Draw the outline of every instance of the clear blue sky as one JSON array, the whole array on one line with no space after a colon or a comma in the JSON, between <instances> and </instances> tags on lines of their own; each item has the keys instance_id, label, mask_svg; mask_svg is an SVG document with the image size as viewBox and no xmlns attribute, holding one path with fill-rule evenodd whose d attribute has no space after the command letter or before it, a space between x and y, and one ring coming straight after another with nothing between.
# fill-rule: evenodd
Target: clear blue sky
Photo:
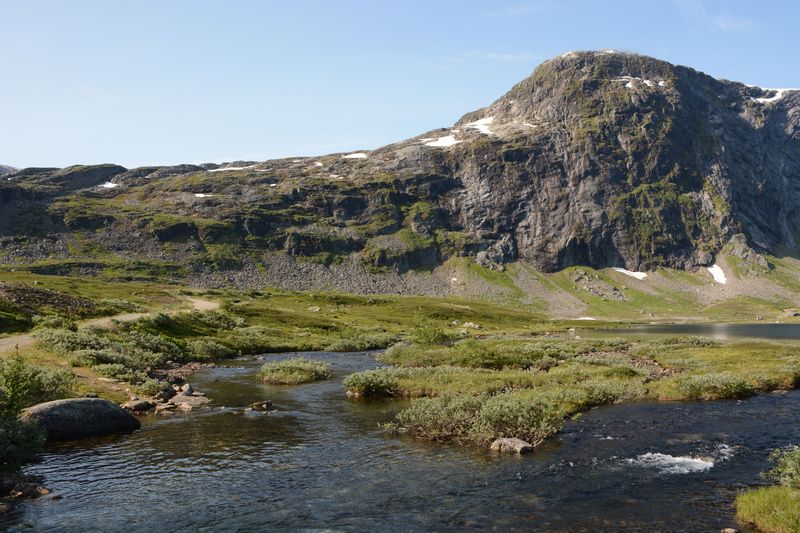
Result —
<instances>
[{"instance_id":1,"label":"clear blue sky","mask_svg":"<svg viewBox=\"0 0 800 533\"><path fill-rule=\"evenodd\" d=\"M545 60L566 51L610 48L652 55L721 77L768 87L800 87L800 42L797 37L800 9L795 1L644 0L390 1L285 0L281 1L203 0L72 1L0 0L0 163L16 166L64 166L77 163L117 162L126 166L268 158L373 148L438 127L449 126L463 114L490 103Z\"/></svg>"}]
</instances>

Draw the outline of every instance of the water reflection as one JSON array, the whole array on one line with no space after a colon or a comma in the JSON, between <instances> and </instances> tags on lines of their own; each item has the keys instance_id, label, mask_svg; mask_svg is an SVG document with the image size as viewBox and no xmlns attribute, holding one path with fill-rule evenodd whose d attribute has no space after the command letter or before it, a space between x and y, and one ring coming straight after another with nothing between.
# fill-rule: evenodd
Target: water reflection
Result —
<instances>
[{"instance_id":1,"label":"water reflection","mask_svg":"<svg viewBox=\"0 0 800 533\"><path fill-rule=\"evenodd\" d=\"M770 340L800 340L800 324L780 324L758 323L737 324L727 323L709 323L707 324L649 324L605 331L606 334L614 334L622 336L631 335L683 335L709 337L715 340L725 341L748 338Z\"/></svg>"}]
</instances>

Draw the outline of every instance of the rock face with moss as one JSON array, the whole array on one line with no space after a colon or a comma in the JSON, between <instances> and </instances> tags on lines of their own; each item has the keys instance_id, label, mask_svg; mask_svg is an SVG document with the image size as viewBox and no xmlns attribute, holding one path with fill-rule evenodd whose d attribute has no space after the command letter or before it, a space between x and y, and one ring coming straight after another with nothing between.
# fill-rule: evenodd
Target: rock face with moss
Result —
<instances>
[{"instance_id":1,"label":"rock face with moss","mask_svg":"<svg viewBox=\"0 0 800 533\"><path fill-rule=\"evenodd\" d=\"M700 72L647 57L607 52L570 52L546 62L492 105L466 115L454 125L369 152L255 162L127 169L114 165L52 169L26 169L7 175L0 187L0 242L7 262L56 261L60 267L89 273L112 260L138 261L133 277L164 268L172 277L205 272L235 272L277 256L327 265L355 261L374 273L433 267L452 255L468 255L489 266L521 259L546 272L577 264L642 270L662 266L689 268L711 264L724 246L746 259L759 251L796 254L800 249L800 92L767 90L712 78Z\"/></svg>"},{"instance_id":2,"label":"rock face with moss","mask_svg":"<svg viewBox=\"0 0 800 533\"><path fill-rule=\"evenodd\" d=\"M48 441L64 441L122 433L132 432L140 427L139 421L120 407L110 401L96 398L79 398L50 401L30 407L22 411L21 420L38 423L45 433Z\"/></svg>"}]
</instances>

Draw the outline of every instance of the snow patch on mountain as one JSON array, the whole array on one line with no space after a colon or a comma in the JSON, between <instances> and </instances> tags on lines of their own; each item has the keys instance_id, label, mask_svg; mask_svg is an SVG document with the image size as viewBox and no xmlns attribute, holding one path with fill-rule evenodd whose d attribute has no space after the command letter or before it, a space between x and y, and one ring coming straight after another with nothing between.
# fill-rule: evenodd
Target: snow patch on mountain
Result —
<instances>
[{"instance_id":1,"label":"snow patch on mountain","mask_svg":"<svg viewBox=\"0 0 800 533\"><path fill-rule=\"evenodd\" d=\"M446 135L448 136L439 137L437 140L424 143L425 146L436 147L448 147L452 146L461 142L461 141L455 139L454 135Z\"/></svg>"},{"instance_id":2,"label":"snow patch on mountain","mask_svg":"<svg viewBox=\"0 0 800 533\"><path fill-rule=\"evenodd\" d=\"M776 94L770 97L752 98L753 101L763 104L771 104L776 102L780 100L790 92L799 91L800 89L773 89L765 88L762 90L770 92L774 91Z\"/></svg>"},{"instance_id":3,"label":"snow patch on mountain","mask_svg":"<svg viewBox=\"0 0 800 533\"><path fill-rule=\"evenodd\" d=\"M248 165L250 166L238 167L227 167L212 169L208 169L207 172L211 172L212 173L216 172L233 171L244 170L249 169L255 167L255 165Z\"/></svg>"},{"instance_id":4,"label":"snow patch on mountain","mask_svg":"<svg viewBox=\"0 0 800 533\"><path fill-rule=\"evenodd\" d=\"M647 273L643 272L632 271L622 268L616 267L611 268L615 271L637 279L642 280L647 277Z\"/></svg>"},{"instance_id":5,"label":"snow patch on mountain","mask_svg":"<svg viewBox=\"0 0 800 533\"><path fill-rule=\"evenodd\" d=\"M487 135L492 135L493 133L488 126L494 122L494 117L490 116L467 124L465 127L477 130L481 133Z\"/></svg>"},{"instance_id":6,"label":"snow patch on mountain","mask_svg":"<svg viewBox=\"0 0 800 533\"><path fill-rule=\"evenodd\" d=\"M713 276L714 281L720 284L727 284L727 278L723 270L717 263L712 266L707 268L708 272Z\"/></svg>"}]
</instances>

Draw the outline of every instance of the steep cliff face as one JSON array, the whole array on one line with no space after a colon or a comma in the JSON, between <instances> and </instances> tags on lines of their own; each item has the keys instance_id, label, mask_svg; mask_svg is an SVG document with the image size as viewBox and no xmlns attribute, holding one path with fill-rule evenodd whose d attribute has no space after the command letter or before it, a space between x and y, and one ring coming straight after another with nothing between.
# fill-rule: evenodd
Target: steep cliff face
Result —
<instances>
[{"instance_id":1,"label":"steep cliff face","mask_svg":"<svg viewBox=\"0 0 800 533\"><path fill-rule=\"evenodd\" d=\"M602 266L625 265L638 270L658 266L689 267L706 264L735 234L744 232L752 245L765 250L797 249L795 238L798 222L797 201L800 167L797 124L800 113L800 92L779 93L714 79L696 71L641 56L604 52L567 54L542 65L529 77L488 108L466 115L456 127L491 119L490 129L497 132L493 151L460 171L467 197L480 198L481 190L501 189L481 202L464 204L464 220L498 221L497 212L508 215L494 231L513 236L519 255L547 271L578 263Z\"/></svg>"},{"instance_id":2,"label":"steep cliff face","mask_svg":"<svg viewBox=\"0 0 800 533\"><path fill-rule=\"evenodd\" d=\"M660 266L687 268L706 265L731 241L734 252L752 258L752 250L797 255L800 213L800 91L768 90L713 78L692 69L641 56L607 51L567 53L545 63L490 106L466 115L454 125L369 152L224 165L151 167L129 170L113 165L59 169L26 169L7 176L0 188L0 230L8 262L106 256L159 261L178 261L196 268L236 269L242 258L276 252L320 262L359 261L376 270L430 267L455 254L472 256L487 266L522 259L547 272L577 264L644 270Z\"/></svg>"}]
</instances>

